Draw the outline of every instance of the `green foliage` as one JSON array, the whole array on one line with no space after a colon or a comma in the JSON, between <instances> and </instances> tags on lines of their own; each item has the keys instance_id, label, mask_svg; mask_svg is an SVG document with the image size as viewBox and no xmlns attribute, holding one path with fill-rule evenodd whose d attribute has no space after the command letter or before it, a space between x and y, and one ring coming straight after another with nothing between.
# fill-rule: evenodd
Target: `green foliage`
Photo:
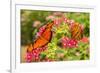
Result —
<instances>
[{"instance_id":1,"label":"green foliage","mask_svg":"<svg viewBox=\"0 0 100 73\"><path fill-rule=\"evenodd\" d=\"M62 36L66 36L71 37L71 35L68 24L63 23L59 25L61 26L57 27L59 28L53 27L53 29L55 32L55 34L58 39L62 37Z\"/></svg>"},{"instance_id":2,"label":"green foliage","mask_svg":"<svg viewBox=\"0 0 100 73\"><path fill-rule=\"evenodd\" d=\"M89 59L89 44L80 42L79 43L77 48L72 48L67 50L67 52L66 56L68 60L85 60Z\"/></svg>"}]
</instances>

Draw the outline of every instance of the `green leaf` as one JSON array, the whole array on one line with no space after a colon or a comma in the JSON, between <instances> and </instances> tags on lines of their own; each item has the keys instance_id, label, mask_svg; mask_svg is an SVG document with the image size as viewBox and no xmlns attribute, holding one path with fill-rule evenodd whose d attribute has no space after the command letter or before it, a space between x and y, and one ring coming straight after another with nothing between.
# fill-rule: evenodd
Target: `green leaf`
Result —
<instances>
[{"instance_id":1,"label":"green leaf","mask_svg":"<svg viewBox=\"0 0 100 73\"><path fill-rule=\"evenodd\" d=\"M64 53L64 51L62 50L57 50L54 52L59 53Z\"/></svg>"},{"instance_id":2,"label":"green leaf","mask_svg":"<svg viewBox=\"0 0 100 73\"><path fill-rule=\"evenodd\" d=\"M40 59L44 59L46 56L46 54L45 53L41 53L40 55Z\"/></svg>"}]
</instances>

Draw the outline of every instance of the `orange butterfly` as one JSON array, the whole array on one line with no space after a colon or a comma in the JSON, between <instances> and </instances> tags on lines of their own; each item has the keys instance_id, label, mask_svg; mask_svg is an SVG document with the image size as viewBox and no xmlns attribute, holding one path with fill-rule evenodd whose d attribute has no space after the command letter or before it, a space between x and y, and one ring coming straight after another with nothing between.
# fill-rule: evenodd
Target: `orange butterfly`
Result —
<instances>
[{"instance_id":1,"label":"orange butterfly","mask_svg":"<svg viewBox=\"0 0 100 73\"><path fill-rule=\"evenodd\" d=\"M71 29L72 37L72 38L78 40L80 40L83 36L83 32L81 27L79 23L75 23L75 25L74 23Z\"/></svg>"},{"instance_id":2,"label":"orange butterfly","mask_svg":"<svg viewBox=\"0 0 100 73\"><path fill-rule=\"evenodd\" d=\"M28 49L26 50L30 52L34 49L42 47L49 43L51 39L52 35L52 31L51 30L54 23L52 21L50 24L49 22L46 26L44 32L40 35L42 36L40 36L35 40L33 44L29 45Z\"/></svg>"}]
</instances>

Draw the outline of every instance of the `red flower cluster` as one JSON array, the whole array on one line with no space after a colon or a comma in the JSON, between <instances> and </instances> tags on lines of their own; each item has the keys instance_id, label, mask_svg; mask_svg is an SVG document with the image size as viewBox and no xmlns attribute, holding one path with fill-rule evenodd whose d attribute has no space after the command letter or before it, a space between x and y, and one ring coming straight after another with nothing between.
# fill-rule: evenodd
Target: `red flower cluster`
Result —
<instances>
[{"instance_id":1,"label":"red flower cluster","mask_svg":"<svg viewBox=\"0 0 100 73\"><path fill-rule=\"evenodd\" d=\"M60 18L55 18L54 20L54 24L58 26L58 25L62 23L62 22L70 24L70 25L74 23L74 20L70 20L67 18L63 16Z\"/></svg>"},{"instance_id":2,"label":"red flower cluster","mask_svg":"<svg viewBox=\"0 0 100 73\"><path fill-rule=\"evenodd\" d=\"M32 53L31 52L27 52L26 55L25 59L26 59L27 62L31 62L32 60Z\"/></svg>"},{"instance_id":3,"label":"red flower cluster","mask_svg":"<svg viewBox=\"0 0 100 73\"><path fill-rule=\"evenodd\" d=\"M61 43L62 41L62 45L65 49L66 47L71 48L76 47L78 42L77 41L77 40L66 38L68 37L64 37L63 39L62 37Z\"/></svg>"},{"instance_id":4,"label":"red flower cluster","mask_svg":"<svg viewBox=\"0 0 100 73\"><path fill-rule=\"evenodd\" d=\"M54 18L54 23L56 26L60 26L58 25L62 23L62 18L57 18L55 20Z\"/></svg>"},{"instance_id":5,"label":"red flower cluster","mask_svg":"<svg viewBox=\"0 0 100 73\"><path fill-rule=\"evenodd\" d=\"M40 57L40 53L45 50L46 50L47 47L43 47L41 48L37 48L32 50L32 52L27 52L26 57L26 61L29 62L35 61L39 61Z\"/></svg>"},{"instance_id":6,"label":"red flower cluster","mask_svg":"<svg viewBox=\"0 0 100 73\"><path fill-rule=\"evenodd\" d=\"M73 20L71 20L67 18L64 16L60 17L62 18L56 18L53 20L55 25L58 26L63 22L69 24L70 26L68 27L73 28L73 26L75 23L75 21ZM83 25L80 25L81 30L83 31L84 27Z\"/></svg>"}]
</instances>

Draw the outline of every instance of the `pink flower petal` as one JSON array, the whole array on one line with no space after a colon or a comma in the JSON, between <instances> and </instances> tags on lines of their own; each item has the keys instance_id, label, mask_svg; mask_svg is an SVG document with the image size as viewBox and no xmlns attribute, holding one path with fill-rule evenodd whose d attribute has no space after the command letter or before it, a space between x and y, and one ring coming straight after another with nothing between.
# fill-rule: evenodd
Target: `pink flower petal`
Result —
<instances>
[{"instance_id":1,"label":"pink flower petal","mask_svg":"<svg viewBox=\"0 0 100 73\"><path fill-rule=\"evenodd\" d=\"M83 37L81 40L82 42L87 43L89 42L89 38L87 37Z\"/></svg>"}]
</instances>

